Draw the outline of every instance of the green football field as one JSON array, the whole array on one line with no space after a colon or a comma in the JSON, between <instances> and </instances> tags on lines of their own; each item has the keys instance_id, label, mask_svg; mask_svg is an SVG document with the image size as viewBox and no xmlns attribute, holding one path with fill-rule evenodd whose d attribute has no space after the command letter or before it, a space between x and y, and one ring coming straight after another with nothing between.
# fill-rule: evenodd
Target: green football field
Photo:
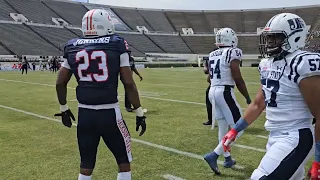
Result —
<instances>
[{"instance_id":1,"label":"green football field","mask_svg":"<svg viewBox=\"0 0 320 180\"><path fill-rule=\"evenodd\" d=\"M147 115L147 132L140 138L135 130L135 114L124 111L123 94L123 86L119 84L119 90L121 109L132 137L132 151L133 155L132 172L134 180L150 180L179 179L176 177L187 180L211 180L248 179L253 171L258 165L264 154L268 133L264 128L264 112L245 132L232 149L233 158L237 160L237 166L232 169L226 169L220 166L222 176L216 176L202 158L205 153L212 151L218 142L217 132L219 128L212 129L201 124L206 121L205 92L208 84L201 68L171 68L169 69L145 69L139 70L145 79L141 82L135 77L143 107L148 109ZM55 92L55 86L56 74L48 72L31 72L27 75L23 75L17 72L0 72L0 180L49 180L53 179L62 180L77 179L79 168L79 155L76 136L76 127L66 128L52 115L59 112L59 106ZM99 148L96 166L93 177L94 180L115 180L117 176L117 166L113 156L101 140ZM242 68L241 70L247 85L252 100L259 86L259 76L256 68ZM68 104L72 111L77 115L77 103L75 96L76 81L73 77L68 90ZM247 107L245 100L236 89L237 99L243 109Z\"/></svg>"}]
</instances>

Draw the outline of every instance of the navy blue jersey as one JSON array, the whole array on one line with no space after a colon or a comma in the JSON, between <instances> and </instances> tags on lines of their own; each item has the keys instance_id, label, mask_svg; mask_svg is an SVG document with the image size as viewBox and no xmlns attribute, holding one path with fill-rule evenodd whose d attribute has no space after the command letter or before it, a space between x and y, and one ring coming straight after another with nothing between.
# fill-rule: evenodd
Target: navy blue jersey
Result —
<instances>
[{"instance_id":1,"label":"navy blue jersey","mask_svg":"<svg viewBox=\"0 0 320 180\"><path fill-rule=\"evenodd\" d=\"M95 38L79 38L70 40L66 45L64 51L64 58L66 58L72 72L75 76L78 83L76 90L77 99L80 104L93 105L110 104L118 102L117 93L118 81L118 77L120 69L120 55L128 51L128 46L125 40L121 37L117 35L112 35L110 36L106 36Z\"/></svg>"}]
</instances>

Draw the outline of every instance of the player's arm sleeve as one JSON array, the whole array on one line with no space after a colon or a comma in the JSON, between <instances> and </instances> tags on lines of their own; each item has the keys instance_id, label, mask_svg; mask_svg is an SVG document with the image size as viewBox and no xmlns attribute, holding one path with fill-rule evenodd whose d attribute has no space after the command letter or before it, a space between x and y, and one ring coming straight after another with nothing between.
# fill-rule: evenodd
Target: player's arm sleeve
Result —
<instances>
[{"instance_id":1,"label":"player's arm sleeve","mask_svg":"<svg viewBox=\"0 0 320 180\"><path fill-rule=\"evenodd\" d=\"M130 68L129 57L129 56L127 52L126 52L120 55L120 67L124 67L129 66Z\"/></svg>"},{"instance_id":2,"label":"player's arm sleeve","mask_svg":"<svg viewBox=\"0 0 320 180\"><path fill-rule=\"evenodd\" d=\"M63 67L70 70L71 68L69 64L67 59L65 59L63 63L60 65Z\"/></svg>"},{"instance_id":3,"label":"player's arm sleeve","mask_svg":"<svg viewBox=\"0 0 320 180\"><path fill-rule=\"evenodd\" d=\"M293 76L291 76L291 80L295 81L294 82L299 84L302 79L313 76L320 75L320 54L312 54L314 55L301 56L297 61L297 63L295 67L293 66L292 70L294 70Z\"/></svg>"},{"instance_id":4,"label":"player's arm sleeve","mask_svg":"<svg viewBox=\"0 0 320 180\"><path fill-rule=\"evenodd\" d=\"M229 49L227 52L227 54L226 58L228 63L229 63L233 60L240 60L241 62L242 58L242 50L238 48L232 48L234 49Z\"/></svg>"}]
</instances>

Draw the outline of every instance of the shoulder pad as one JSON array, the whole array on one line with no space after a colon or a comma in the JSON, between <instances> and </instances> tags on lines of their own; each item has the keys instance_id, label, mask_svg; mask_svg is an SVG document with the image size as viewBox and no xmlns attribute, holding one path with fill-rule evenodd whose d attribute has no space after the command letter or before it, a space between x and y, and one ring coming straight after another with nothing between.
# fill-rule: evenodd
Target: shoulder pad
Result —
<instances>
[{"instance_id":1,"label":"shoulder pad","mask_svg":"<svg viewBox=\"0 0 320 180\"><path fill-rule=\"evenodd\" d=\"M227 50L227 53L226 58L228 63L229 61L229 63L233 60L241 60L242 58L242 50L238 48L230 48Z\"/></svg>"},{"instance_id":2,"label":"shoulder pad","mask_svg":"<svg viewBox=\"0 0 320 180\"><path fill-rule=\"evenodd\" d=\"M316 75L320 75L320 54L318 53L317 53L306 52L302 53L292 60L290 64L290 73L288 77L288 78L296 83L300 83L301 80L307 77L313 76Z\"/></svg>"}]
</instances>

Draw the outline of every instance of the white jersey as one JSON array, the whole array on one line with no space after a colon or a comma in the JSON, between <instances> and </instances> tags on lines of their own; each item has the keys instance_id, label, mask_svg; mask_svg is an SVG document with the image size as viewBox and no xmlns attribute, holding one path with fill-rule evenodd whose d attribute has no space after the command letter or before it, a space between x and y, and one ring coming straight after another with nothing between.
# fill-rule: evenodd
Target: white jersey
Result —
<instances>
[{"instance_id":1,"label":"white jersey","mask_svg":"<svg viewBox=\"0 0 320 180\"><path fill-rule=\"evenodd\" d=\"M308 77L316 75L320 75L320 54L319 54L299 50L286 56L285 59L275 60L272 58L266 59L262 59L259 65L259 72L260 72L262 88L264 93L266 106L266 119L265 128L270 131L273 130L281 130L294 129L309 128L311 125L313 117L301 93L298 85L302 79Z\"/></svg>"},{"instance_id":2,"label":"white jersey","mask_svg":"<svg viewBox=\"0 0 320 180\"><path fill-rule=\"evenodd\" d=\"M232 61L237 59L241 61L242 57L242 50L238 48L227 47L225 48L221 48L214 51L210 53L209 58L208 68L210 74L211 86L213 86L234 85L235 84L231 71L230 64Z\"/></svg>"}]
</instances>

